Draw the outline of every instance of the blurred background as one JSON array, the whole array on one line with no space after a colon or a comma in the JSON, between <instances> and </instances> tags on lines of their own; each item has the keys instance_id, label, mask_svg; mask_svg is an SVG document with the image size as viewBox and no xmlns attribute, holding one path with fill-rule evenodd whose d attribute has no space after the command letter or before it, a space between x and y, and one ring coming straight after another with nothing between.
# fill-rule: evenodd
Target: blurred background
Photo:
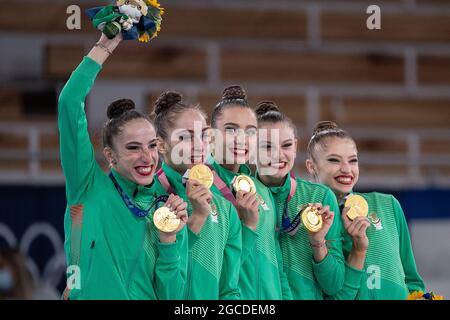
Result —
<instances>
[{"instance_id":1,"label":"blurred background","mask_svg":"<svg viewBox=\"0 0 450 320\"><path fill-rule=\"evenodd\" d=\"M107 105L113 100L124 97L133 99L142 110L150 112L153 100L164 90L173 89L183 92L189 100L200 103L208 112L217 103L224 87L233 83L245 86L252 105L263 99L274 100L297 124L300 135L300 151L296 172L307 179L304 163L306 146L313 126L318 120L332 120L350 132L359 145L361 174L358 191L376 191L393 193L402 204L410 229L417 265L429 289L450 298L450 208L446 206L450 195L450 0L388 0L384 1L346 0L311 1L291 0L159 0L166 11L159 37L146 44L130 41L123 43L107 62L86 102L91 136L101 162L100 135ZM66 201L63 176L60 168L56 115L58 95L69 75L100 36L82 11L86 8L111 4L112 1L0 0L0 234L0 246L18 247L24 258L24 263L37 288L34 298L58 298L65 284L65 268L63 220ZM374 3L381 8L381 30L368 30L366 8ZM67 6L76 4L81 8L81 30L67 30Z\"/></svg>"}]
</instances>

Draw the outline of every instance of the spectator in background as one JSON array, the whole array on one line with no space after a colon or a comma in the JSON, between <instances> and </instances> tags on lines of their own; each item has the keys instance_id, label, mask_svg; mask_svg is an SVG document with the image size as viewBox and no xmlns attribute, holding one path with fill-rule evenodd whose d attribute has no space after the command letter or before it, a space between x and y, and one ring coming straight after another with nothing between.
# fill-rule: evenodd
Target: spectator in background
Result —
<instances>
[{"instance_id":1,"label":"spectator in background","mask_svg":"<svg viewBox=\"0 0 450 320\"><path fill-rule=\"evenodd\" d=\"M0 248L0 300L23 300L32 299L33 293L33 281L30 273L26 266L25 258L18 249L10 248Z\"/></svg>"},{"instance_id":2,"label":"spectator in background","mask_svg":"<svg viewBox=\"0 0 450 320\"><path fill-rule=\"evenodd\" d=\"M0 249L0 300L56 300L60 298L56 290L48 284L38 280L34 280L26 264L26 257L21 253L19 249L4 247Z\"/></svg>"}]
</instances>

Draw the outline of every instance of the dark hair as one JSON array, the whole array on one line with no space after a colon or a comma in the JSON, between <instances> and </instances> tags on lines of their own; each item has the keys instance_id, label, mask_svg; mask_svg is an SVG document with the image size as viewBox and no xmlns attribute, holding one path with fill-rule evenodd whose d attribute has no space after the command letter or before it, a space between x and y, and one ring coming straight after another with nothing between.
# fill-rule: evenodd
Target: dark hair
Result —
<instances>
[{"instance_id":1,"label":"dark hair","mask_svg":"<svg viewBox=\"0 0 450 320\"><path fill-rule=\"evenodd\" d=\"M237 85L233 85L228 87L223 90L222 98L216 105L212 113L211 122L211 127L216 127L216 123L218 118L222 115L224 108L228 106L238 106L249 109L253 112L247 99L247 95L245 91L242 87Z\"/></svg>"},{"instance_id":2,"label":"dark hair","mask_svg":"<svg viewBox=\"0 0 450 320\"><path fill-rule=\"evenodd\" d=\"M107 110L107 114L108 120L104 126L102 131L103 141L103 146L113 148L113 140L120 132L123 126L130 121L136 119L145 119L151 123L149 118L141 113L135 109L135 104L132 100L128 99L121 99L114 101L108 106Z\"/></svg>"},{"instance_id":3,"label":"dark hair","mask_svg":"<svg viewBox=\"0 0 450 320\"><path fill-rule=\"evenodd\" d=\"M293 131L295 136L297 136L297 128L289 117L282 113L278 107L274 102L270 101L262 101L257 104L255 113L256 112L258 123L259 124L266 122L271 123L284 123L288 125Z\"/></svg>"},{"instance_id":4,"label":"dark hair","mask_svg":"<svg viewBox=\"0 0 450 320\"><path fill-rule=\"evenodd\" d=\"M307 151L309 158L314 159L313 151L314 151L317 145L325 147L325 140L329 138L334 138L349 139L354 142L354 140L349 133L344 130L339 128L337 124L331 121L319 121L315 126L313 130L313 134L308 144Z\"/></svg>"},{"instance_id":5,"label":"dark hair","mask_svg":"<svg viewBox=\"0 0 450 320\"><path fill-rule=\"evenodd\" d=\"M154 105L154 109L151 116L154 121L155 127L156 127L157 135L164 139L168 138L168 129L172 127L177 116L186 110L189 109L198 111L206 120L206 115L203 111L198 104L189 104L184 102L181 94L177 92L173 91L168 91L161 94L155 102Z\"/></svg>"}]
</instances>

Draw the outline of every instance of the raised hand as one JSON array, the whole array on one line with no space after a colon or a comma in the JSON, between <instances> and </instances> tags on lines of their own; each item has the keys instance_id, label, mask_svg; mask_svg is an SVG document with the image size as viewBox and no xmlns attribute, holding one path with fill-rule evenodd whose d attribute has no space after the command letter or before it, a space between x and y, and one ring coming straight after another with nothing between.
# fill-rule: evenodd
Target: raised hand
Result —
<instances>
[{"instance_id":1,"label":"raised hand","mask_svg":"<svg viewBox=\"0 0 450 320\"><path fill-rule=\"evenodd\" d=\"M171 194L165 204L167 208L174 212L177 218L180 219L180 223L176 231L170 232L164 232L160 231L160 241L165 243L170 242L176 242L176 235L179 231L183 229L183 228L187 222L188 218L187 209L187 203L183 199L176 195Z\"/></svg>"},{"instance_id":2,"label":"raised hand","mask_svg":"<svg viewBox=\"0 0 450 320\"><path fill-rule=\"evenodd\" d=\"M211 211L211 207L210 204L212 200L212 195L211 191L198 181L192 179L188 179L186 187L186 193L188 198L191 203L192 207L192 214L188 221L188 225L191 230L195 233L199 233L203 225Z\"/></svg>"},{"instance_id":3,"label":"raised hand","mask_svg":"<svg viewBox=\"0 0 450 320\"><path fill-rule=\"evenodd\" d=\"M237 191L236 198L237 204L237 208L236 208L241 219L242 223L252 230L256 230L258 224L259 218L259 202L257 199L255 194L248 192L242 191Z\"/></svg>"},{"instance_id":4,"label":"raised hand","mask_svg":"<svg viewBox=\"0 0 450 320\"><path fill-rule=\"evenodd\" d=\"M370 223L367 219L367 217L356 217L353 221L349 219L346 213L350 209L347 207L345 207L342 212L342 219L346 232L351 236L353 241L353 245L352 249L356 252L366 252L368 248L369 242L368 238L366 234L366 230L370 227Z\"/></svg>"},{"instance_id":5,"label":"raised hand","mask_svg":"<svg viewBox=\"0 0 450 320\"><path fill-rule=\"evenodd\" d=\"M315 203L313 204L309 204L309 205L318 210L319 215L321 215L323 223L322 227L319 231L314 233L312 232L308 232L311 243L311 244L315 245L316 244L323 243L327 234L333 223L334 219L334 212L330 210L330 206L323 206L323 205L319 203Z\"/></svg>"}]
</instances>

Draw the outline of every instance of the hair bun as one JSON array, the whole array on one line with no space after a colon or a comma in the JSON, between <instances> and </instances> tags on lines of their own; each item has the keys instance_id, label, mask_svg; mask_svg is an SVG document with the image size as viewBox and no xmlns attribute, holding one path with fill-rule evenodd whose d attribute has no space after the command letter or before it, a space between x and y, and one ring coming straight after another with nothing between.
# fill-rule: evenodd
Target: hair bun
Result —
<instances>
[{"instance_id":1,"label":"hair bun","mask_svg":"<svg viewBox=\"0 0 450 320\"><path fill-rule=\"evenodd\" d=\"M119 99L115 101L114 101L108 106L107 111L107 115L108 119L113 119L118 118L126 112L135 109L135 104L133 100L129 99Z\"/></svg>"},{"instance_id":2,"label":"hair bun","mask_svg":"<svg viewBox=\"0 0 450 320\"><path fill-rule=\"evenodd\" d=\"M256 106L256 110L255 111L257 116L259 117L269 112L280 112L280 110L276 104L275 102L269 101L261 101L263 102L259 102Z\"/></svg>"},{"instance_id":3,"label":"hair bun","mask_svg":"<svg viewBox=\"0 0 450 320\"><path fill-rule=\"evenodd\" d=\"M244 89L240 86L234 85L235 86L230 86L224 89L223 92L222 96L222 100L236 100L238 99L247 100L247 95Z\"/></svg>"},{"instance_id":4,"label":"hair bun","mask_svg":"<svg viewBox=\"0 0 450 320\"><path fill-rule=\"evenodd\" d=\"M334 122L330 121L319 121L315 126L313 130L313 135L315 135L321 132L331 130L339 130L339 129L338 125Z\"/></svg>"},{"instance_id":5,"label":"hair bun","mask_svg":"<svg viewBox=\"0 0 450 320\"><path fill-rule=\"evenodd\" d=\"M154 114L157 115L169 109L173 106L181 102L182 100L182 96L180 93L172 91L168 91L166 92L161 94L156 101L154 105Z\"/></svg>"}]
</instances>

